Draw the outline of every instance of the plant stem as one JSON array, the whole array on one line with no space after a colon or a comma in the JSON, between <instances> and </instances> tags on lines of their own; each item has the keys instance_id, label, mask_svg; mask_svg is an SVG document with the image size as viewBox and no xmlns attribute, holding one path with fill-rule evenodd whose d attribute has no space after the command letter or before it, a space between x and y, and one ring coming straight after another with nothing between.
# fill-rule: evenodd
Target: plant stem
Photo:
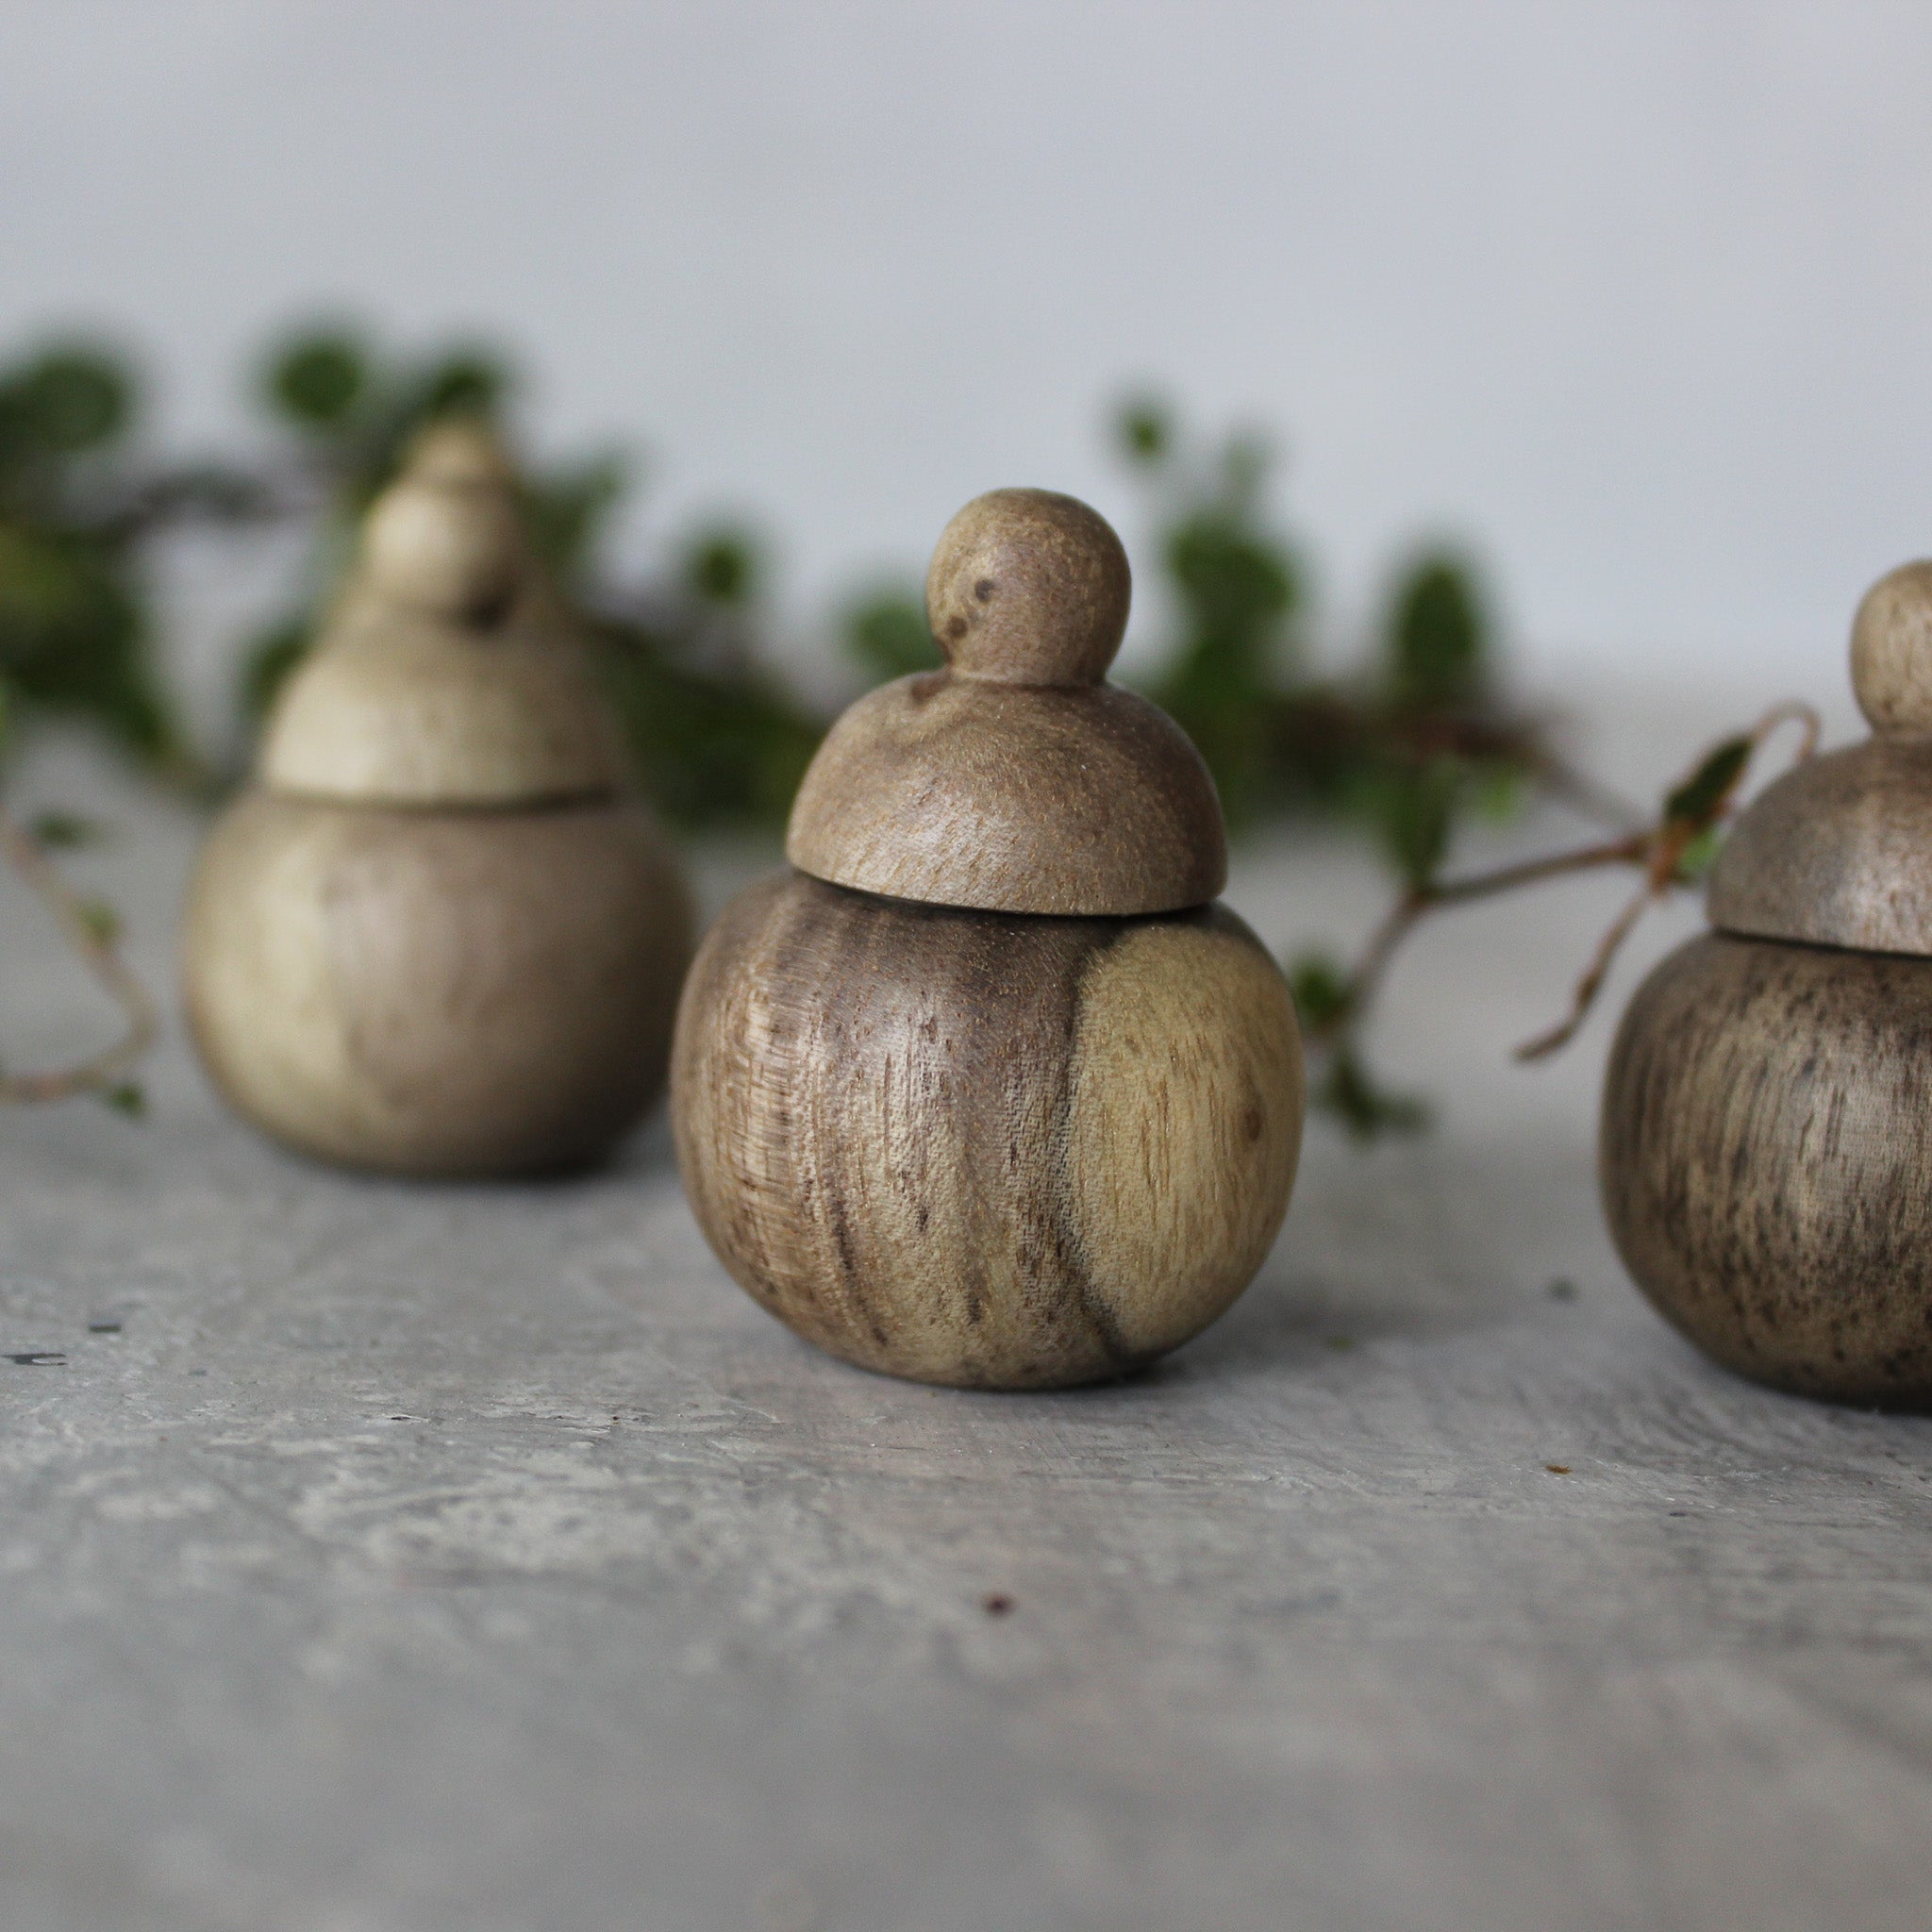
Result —
<instances>
[{"instance_id":1,"label":"plant stem","mask_svg":"<svg viewBox=\"0 0 1932 1932\"><path fill-rule=\"evenodd\" d=\"M1810 706L1786 701L1771 708L1742 740L1746 752L1716 794L1699 800L1695 809L1680 813L1674 792L1662 816L1620 837L1451 880L1425 879L1406 884L1367 942L1328 1021L1310 1036L1340 1051L1359 1037L1394 956L1418 923L1433 910L1476 901L1560 876L1613 866L1641 868L1643 882L1602 937L1574 990L1570 1011L1560 1023L1515 1049L1518 1060L1541 1059L1569 1042L1587 1018L1618 952L1648 907L1690 882L1684 859L1698 841L1730 817L1750 761L1777 729L1788 723L1801 726L1794 764L1814 755L1821 723ZM1621 803L1552 758L1539 762L1538 775L1548 791L1617 820ZM1707 754L1684 783L1690 785L1730 748L1723 742Z\"/></svg>"},{"instance_id":2,"label":"plant stem","mask_svg":"<svg viewBox=\"0 0 1932 1932\"><path fill-rule=\"evenodd\" d=\"M74 892L33 838L0 807L0 854L54 914L75 950L126 1016L127 1027L121 1040L91 1058L64 1069L21 1074L0 1073L0 1102L32 1103L60 1100L84 1092L110 1091L153 1043L158 1029L158 1010L144 987L121 958L110 931L103 930L83 899Z\"/></svg>"},{"instance_id":3,"label":"plant stem","mask_svg":"<svg viewBox=\"0 0 1932 1932\"><path fill-rule=\"evenodd\" d=\"M1465 903L1558 876L1608 865L1642 863L1649 852L1653 834L1638 831L1619 839L1519 862L1457 880L1433 883L1417 891L1425 905L1446 906Z\"/></svg>"},{"instance_id":4,"label":"plant stem","mask_svg":"<svg viewBox=\"0 0 1932 1932\"><path fill-rule=\"evenodd\" d=\"M1616 864L1642 864L1648 854L1652 839L1649 833L1634 833L1621 839L1520 862L1456 880L1428 882L1408 887L1397 898L1371 938L1349 978L1335 1032L1344 1031L1364 1017L1396 952L1415 924L1428 912L1442 908L1470 903L1554 877Z\"/></svg>"},{"instance_id":5,"label":"plant stem","mask_svg":"<svg viewBox=\"0 0 1932 1932\"><path fill-rule=\"evenodd\" d=\"M1515 1048L1514 1058L1525 1062L1545 1058L1569 1042L1586 1019L1618 950L1650 903L1661 895L1661 889L1646 879L1599 941L1590 964L1574 990L1571 1011L1561 1023Z\"/></svg>"}]
</instances>

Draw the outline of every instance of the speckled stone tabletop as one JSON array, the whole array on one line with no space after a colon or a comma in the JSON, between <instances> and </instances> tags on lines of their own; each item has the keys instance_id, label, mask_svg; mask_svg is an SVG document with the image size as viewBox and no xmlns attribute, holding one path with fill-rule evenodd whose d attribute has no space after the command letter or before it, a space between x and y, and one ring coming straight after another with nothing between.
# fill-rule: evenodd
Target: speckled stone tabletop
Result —
<instances>
[{"instance_id":1,"label":"speckled stone tabletop","mask_svg":"<svg viewBox=\"0 0 1932 1932\"><path fill-rule=\"evenodd\" d=\"M1924 1927L1932 1849L1932 1424L1810 1407L1734 1382L1680 1344L1627 1286L1601 1231L1591 1181L1594 1092L1611 1014L1552 1069L1513 1067L1507 1046L1556 1014L1615 896L1600 882L1440 922L1398 970L1381 1050L1438 1103L1433 1132L1363 1155L1316 1125L1286 1230L1263 1275L1226 1321L1133 1381L1052 1397L974 1396L890 1383L818 1357L758 1312L711 1259L681 1201L661 1118L607 1173L541 1187L417 1187L353 1178L281 1155L224 1114L174 1033L153 1066L144 1124L91 1106L0 1114L0 1919L8 1932L1146 1932ZM1229 898L1272 943L1357 932L1376 901L1374 876L1345 853L1277 845L1242 858ZM87 1041L109 1018L18 896L0 900L0 1036L17 1060ZM124 906L142 965L162 984L191 827L129 805L118 841L81 868ZM1686 907L1644 938L1647 958L1695 923ZM708 860L713 902L753 856Z\"/></svg>"}]
</instances>

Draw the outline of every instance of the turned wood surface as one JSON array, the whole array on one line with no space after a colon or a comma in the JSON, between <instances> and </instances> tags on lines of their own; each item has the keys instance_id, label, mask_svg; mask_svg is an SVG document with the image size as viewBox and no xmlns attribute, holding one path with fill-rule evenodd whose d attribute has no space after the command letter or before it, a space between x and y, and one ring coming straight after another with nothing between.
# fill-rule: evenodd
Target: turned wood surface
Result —
<instances>
[{"instance_id":1,"label":"turned wood surface","mask_svg":"<svg viewBox=\"0 0 1932 1932\"><path fill-rule=\"evenodd\" d=\"M598 1154L637 1120L661 1090L679 981L691 949L691 908L668 843L644 807L625 801L548 810L402 810L291 799L258 791L237 803L211 834L193 880L184 937L184 984L193 1034L211 1074L242 1114L301 1151L353 1165L418 1174L490 1174L570 1166Z\"/></svg>"},{"instance_id":2,"label":"turned wood surface","mask_svg":"<svg viewBox=\"0 0 1932 1932\"><path fill-rule=\"evenodd\" d=\"M1854 618L1850 665L1855 690L1867 719L1878 732L1924 733L1932 730L1932 561L1919 560L1901 566L1881 578L1864 596Z\"/></svg>"},{"instance_id":3,"label":"turned wood surface","mask_svg":"<svg viewBox=\"0 0 1932 1932\"><path fill-rule=\"evenodd\" d=\"M1932 957L1932 563L1919 561L1890 572L1865 594L1854 618L1851 650L1852 679L1858 701L1875 734L1869 741L1801 763L1756 799L1727 836L1710 877L1707 907L1714 925L1745 935Z\"/></svg>"},{"instance_id":4,"label":"turned wood surface","mask_svg":"<svg viewBox=\"0 0 1932 1932\"><path fill-rule=\"evenodd\" d=\"M1624 888L1607 877L1426 923L1389 982L1373 1042L1383 1072L1431 1101L1433 1126L1363 1151L1311 1115L1289 1215L1269 1261L1223 1319L1138 1376L1025 1397L934 1389L857 1371L796 1339L730 1281L689 1210L660 1111L605 1165L562 1180L477 1186L375 1179L291 1156L221 1104L174 1024L143 1068L144 1122L92 1105L0 1108L0 1918L8 1932L1924 1932L1932 1853L1932 1421L1784 1396L1721 1369L1657 1317L1610 1250L1592 1182L1598 1088L1616 1011L1650 959L1701 918L1683 897L1641 924L1582 1037L1532 1070L1507 1048L1556 1015ZM117 835L65 863L123 914L132 963L172 1009L175 923L200 822L40 742L8 775L14 809L88 808ZM1346 942L1383 909L1388 881L1361 844L1279 838L1238 848L1227 900L1274 951ZM0 1041L13 1065L46 1063L108 1037L115 1018L28 899L0 884ZM1629 795L1647 796L1764 693L1602 711L1624 737L1601 761ZM776 854L712 841L696 854L705 902L718 907ZM1574 834L1562 821L1476 834L1472 867L1550 849Z\"/></svg>"},{"instance_id":5,"label":"turned wood surface","mask_svg":"<svg viewBox=\"0 0 1932 1932\"><path fill-rule=\"evenodd\" d=\"M735 1277L781 1321L841 1358L919 1380L989 1388L1058 1387L1123 1373L1177 1345L1219 1316L1248 1283L1271 1246L1289 1199L1300 1141L1304 1094L1299 1033L1279 969L1225 908L1135 922L1003 916L888 902L785 873L741 894L705 940L683 997L674 1062L673 1106L681 1166L699 1223Z\"/></svg>"},{"instance_id":6,"label":"turned wood surface","mask_svg":"<svg viewBox=\"0 0 1932 1932\"><path fill-rule=\"evenodd\" d=\"M532 805L616 794L628 782L628 754L574 621L534 561L515 495L513 474L491 434L478 424L432 424L366 518L358 553L314 648L291 675L268 720L258 765L261 780L274 790L309 796L397 805Z\"/></svg>"},{"instance_id":7,"label":"turned wood surface","mask_svg":"<svg viewBox=\"0 0 1932 1932\"><path fill-rule=\"evenodd\" d=\"M266 727L258 769L264 784L285 793L374 804L478 806L540 805L615 794L628 783L628 758L586 653L568 635L516 624L492 632L458 631L414 613L362 610L294 672Z\"/></svg>"},{"instance_id":8,"label":"turned wood surface","mask_svg":"<svg viewBox=\"0 0 1932 1932\"><path fill-rule=\"evenodd\" d=\"M1131 573L1124 548L1106 519L1075 498L1048 491L1006 488L976 497L953 517L939 540L926 576L926 606L933 636L955 673L1016 685L1085 685L1102 680L1124 638L1131 601Z\"/></svg>"},{"instance_id":9,"label":"turned wood surface","mask_svg":"<svg viewBox=\"0 0 1932 1932\"><path fill-rule=\"evenodd\" d=\"M392 607L411 608L469 623L483 624L510 605L534 576L531 547L517 496L515 472L494 432L478 418L430 421L405 454L398 478L378 496L364 518L357 575L359 585Z\"/></svg>"},{"instance_id":10,"label":"turned wood surface","mask_svg":"<svg viewBox=\"0 0 1932 1932\"><path fill-rule=\"evenodd\" d=\"M1657 965L1632 1000L1612 1052L1603 1102L1600 1178L1609 1228L1634 1278L1669 1320L1723 1364L1765 1382L1841 1401L1922 1407L1932 1401L1932 961L1711 934L1691 941Z\"/></svg>"},{"instance_id":11,"label":"turned wood surface","mask_svg":"<svg viewBox=\"0 0 1932 1932\"><path fill-rule=\"evenodd\" d=\"M864 697L838 721L806 774L791 816L786 856L814 877L878 894L952 907L1059 915L1128 916L1201 906L1217 897L1226 880L1225 833L1217 793L1206 766L1187 736L1150 701L1102 681L1124 631L1132 585L1124 551L1106 520L1075 498L1035 490L998 490L972 501L950 521L936 548L927 578L927 617L949 669L900 679Z\"/></svg>"},{"instance_id":12,"label":"turned wood surface","mask_svg":"<svg viewBox=\"0 0 1932 1932\"><path fill-rule=\"evenodd\" d=\"M1710 878L1707 902L1713 925L1742 934L1919 956L1932 955L1932 738L1878 737L1806 761L1767 788L1741 817L1722 848Z\"/></svg>"},{"instance_id":13,"label":"turned wood surface","mask_svg":"<svg viewBox=\"0 0 1932 1932\"><path fill-rule=\"evenodd\" d=\"M941 671L899 679L862 698L838 721L806 774L791 813L786 854L796 867L822 879L887 896L964 908L1062 915L1128 915L1181 909L1212 901L1226 882L1225 837L1218 797L1201 756L1178 726L1148 700L1116 686L1022 687L965 678Z\"/></svg>"}]
</instances>

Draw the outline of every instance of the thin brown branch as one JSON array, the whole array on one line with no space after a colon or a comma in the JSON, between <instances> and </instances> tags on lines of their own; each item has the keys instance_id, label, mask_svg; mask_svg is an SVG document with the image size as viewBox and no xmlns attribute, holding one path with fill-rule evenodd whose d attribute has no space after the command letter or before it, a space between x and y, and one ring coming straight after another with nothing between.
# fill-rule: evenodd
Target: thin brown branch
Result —
<instances>
[{"instance_id":1,"label":"thin brown branch","mask_svg":"<svg viewBox=\"0 0 1932 1932\"><path fill-rule=\"evenodd\" d=\"M1788 700L1774 705L1762 717L1750 734L1755 752L1784 723L1798 723L1802 728L1800 743L1793 757L1793 763L1803 762L1814 755L1822 733L1822 722L1816 708L1801 701Z\"/></svg>"},{"instance_id":2,"label":"thin brown branch","mask_svg":"<svg viewBox=\"0 0 1932 1932\"><path fill-rule=\"evenodd\" d=\"M1373 1002L1392 957L1411 927L1426 911L1429 902L1424 892L1412 889L1399 896L1382 921L1347 980L1344 995L1338 1008L1333 1032L1346 1032Z\"/></svg>"},{"instance_id":3,"label":"thin brown branch","mask_svg":"<svg viewBox=\"0 0 1932 1932\"><path fill-rule=\"evenodd\" d=\"M1573 1040L1592 1008L1617 955L1647 908L1690 880L1686 858L1706 835L1732 815L1751 764L1766 741L1787 723L1802 727L1793 763L1813 756L1821 734L1818 714L1804 703L1787 702L1772 707L1743 738L1745 753L1716 794L1699 793L1698 782L1738 740L1726 741L1707 751L1667 801L1663 816L1623 831L1623 836L1457 879L1406 884L1366 944L1331 1022L1321 1030L1326 1043L1339 1047L1359 1033L1397 951L1425 914L1570 874L1621 864L1641 869L1643 881L1603 936L1574 991L1570 1011L1559 1024L1515 1049L1517 1059L1541 1059ZM1552 757L1538 761L1537 775L1545 790L1578 803L1594 791L1596 808L1621 815L1620 804Z\"/></svg>"},{"instance_id":4,"label":"thin brown branch","mask_svg":"<svg viewBox=\"0 0 1932 1932\"><path fill-rule=\"evenodd\" d=\"M33 838L0 807L0 854L54 914L72 946L126 1017L126 1029L120 1040L91 1058L62 1069L19 1074L0 1074L0 1102L39 1103L112 1090L155 1041L158 1028L158 1012L145 988L121 958L112 934L84 900L74 892Z\"/></svg>"},{"instance_id":5,"label":"thin brown branch","mask_svg":"<svg viewBox=\"0 0 1932 1932\"><path fill-rule=\"evenodd\" d=\"M1616 955L1651 902L1661 895L1659 889L1647 879L1602 938L1587 970L1574 990L1570 1014L1557 1025L1515 1048L1514 1058L1524 1062L1543 1058L1569 1042L1587 1018Z\"/></svg>"},{"instance_id":6,"label":"thin brown branch","mask_svg":"<svg viewBox=\"0 0 1932 1932\"><path fill-rule=\"evenodd\" d=\"M1487 873L1438 883L1422 890L1422 896L1430 906L1448 906L1465 903L1558 876L1615 864L1642 864L1649 854L1651 834L1639 831L1620 839L1507 865Z\"/></svg>"}]
</instances>

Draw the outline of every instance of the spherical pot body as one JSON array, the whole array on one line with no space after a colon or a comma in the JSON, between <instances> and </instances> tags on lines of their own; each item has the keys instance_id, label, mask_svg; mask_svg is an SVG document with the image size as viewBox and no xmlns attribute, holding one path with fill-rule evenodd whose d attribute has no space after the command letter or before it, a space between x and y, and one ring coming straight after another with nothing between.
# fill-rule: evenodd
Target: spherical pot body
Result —
<instances>
[{"instance_id":1,"label":"spherical pot body","mask_svg":"<svg viewBox=\"0 0 1932 1932\"><path fill-rule=\"evenodd\" d=\"M1659 964L1635 995L1612 1049L1603 1106L1599 1175L1609 1227L1625 1266L1659 1311L1707 1354L1736 1372L1789 1391L1848 1403L1919 1407L1932 1404L1932 959L1712 933L1689 942Z\"/></svg>"},{"instance_id":2,"label":"spherical pot body","mask_svg":"<svg viewBox=\"0 0 1932 1932\"><path fill-rule=\"evenodd\" d=\"M691 951L691 907L666 839L641 804L614 800L531 808L395 808L253 792L230 808L208 842L191 893L182 962L190 1024L207 1069L239 1112L305 1153L358 1167L417 1175L486 1176L568 1168L598 1155L643 1113L662 1086L677 986Z\"/></svg>"},{"instance_id":3,"label":"spherical pot body","mask_svg":"<svg viewBox=\"0 0 1932 1932\"><path fill-rule=\"evenodd\" d=\"M1113 1376L1184 1342L1229 1307L1265 1259L1287 1208L1298 1156L1305 1093L1300 1032L1280 970L1244 924L1223 908L1124 919L969 911L873 896L791 872L752 887L728 908L699 949L680 1008L673 1062L673 1115L685 1185L709 1241L739 1282L778 1319L831 1353L862 1366L927 1382L977 1388L1049 1388Z\"/></svg>"}]
</instances>

